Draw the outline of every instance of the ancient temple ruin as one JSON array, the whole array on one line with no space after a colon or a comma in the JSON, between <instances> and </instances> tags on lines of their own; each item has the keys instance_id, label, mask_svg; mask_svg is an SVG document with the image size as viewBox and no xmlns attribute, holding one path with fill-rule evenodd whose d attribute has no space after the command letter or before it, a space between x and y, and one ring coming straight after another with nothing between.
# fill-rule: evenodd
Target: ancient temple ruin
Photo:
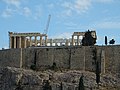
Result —
<instances>
[{"instance_id":1,"label":"ancient temple ruin","mask_svg":"<svg viewBox=\"0 0 120 90\"><path fill-rule=\"evenodd\" d=\"M41 47L43 44L43 39L41 38L44 38L44 44L46 47L47 43L47 35L46 34L36 33L19 33L9 32L9 47L12 48L25 48L30 47L34 45L34 46L38 46L38 42ZM31 38L34 37L34 40ZM38 38L39 36L39 40L37 40Z\"/></svg>"},{"instance_id":2,"label":"ancient temple ruin","mask_svg":"<svg viewBox=\"0 0 120 90\"><path fill-rule=\"evenodd\" d=\"M51 39L53 38L48 38L47 34L35 33L21 33L9 32L9 48L26 48L34 46L34 47L43 46L72 46L81 45L81 40L83 39L79 37L84 37L85 33L86 32L75 32L72 34L72 38L59 38ZM93 38L97 38L96 33L95 31L91 31L91 34Z\"/></svg>"}]
</instances>

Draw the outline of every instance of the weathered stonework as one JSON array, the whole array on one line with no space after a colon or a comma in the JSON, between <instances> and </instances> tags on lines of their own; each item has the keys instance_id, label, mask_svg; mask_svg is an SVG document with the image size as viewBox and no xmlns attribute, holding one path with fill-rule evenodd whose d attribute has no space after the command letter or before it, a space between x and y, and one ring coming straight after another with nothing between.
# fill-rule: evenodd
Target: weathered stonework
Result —
<instances>
[{"instance_id":1,"label":"weathered stonework","mask_svg":"<svg viewBox=\"0 0 120 90\"><path fill-rule=\"evenodd\" d=\"M1 73L0 82L0 90L43 90L43 84L44 80L49 80L50 85L52 89L53 90L61 90L61 82L62 84L62 90L78 90L79 85L79 79L83 73L84 77L83 76L84 82L85 90L114 90L119 90L120 86L120 81L115 77L109 74L101 75L101 81L99 87L99 89L97 87L97 85L95 81L95 74L91 72L87 72L75 70L64 71L62 72L59 71L55 72L50 70L44 71L40 72L42 71L34 72L36 71L22 69L10 67L5 67L7 68L0 68ZM50 75L52 75L51 79L49 79ZM22 89L17 89L20 88Z\"/></svg>"},{"instance_id":2,"label":"weathered stonework","mask_svg":"<svg viewBox=\"0 0 120 90\"><path fill-rule=\"evenodd\" d=\"M33 65L35 61L36 61L36 68L39 70L44 69L48 69L54 64L52 63L56 63L57 68L62 69L73 69L87 71L95 71L95 61L93 58L93 52L96 48L97 52L97 60L99 60L101 64L101 71L102 73L119 74L120 72L120 52L120 47L119 45L117 46L78 46L58 47L54 47L48 48L50 47L38 48L33 48L19 49L15 49L1 50L0 53L0 67L4 67L8 66L13 67L18 67L18 69L21 65L21 67L26 69L30 69L31 65ZM35 52L36 54L36 60L35 59Z\"/></svg>"},{"instance_id":3,"label":"weathered stonework","mask_svg":"<svg viewBox=\"0 0 120 90\"><path fill-rule=\"evenodd\" d=\"M60 85L62 81L63 86L63 90L78 90L78 81L83 72L84 76L84 82L86 90L97 90L119 90L120 86L120 47L119 45L113 46L114 45L110 46L71 46L65 47L67 46L57 47L43 47L35 48L15 49L1 50L0 53L0 68L1 66L0 73L0 86L1 90L14 90L18 87L22 87L23 89L24 90L42 90L43 82L43 80L49 80L50 78L50 85L52 86L52 90L60 90ZM101 75L100 89L97 89L95 79L95 75L94 73L95 69L96 61L100 61ZM31 69L30 71L31 65L35 65L37 71L33 71ZM52 67L54 62L56 65L56 70L51 70ZM21 84L19 86L18 82L19 83Z\"/></svg>"}]
</instances>

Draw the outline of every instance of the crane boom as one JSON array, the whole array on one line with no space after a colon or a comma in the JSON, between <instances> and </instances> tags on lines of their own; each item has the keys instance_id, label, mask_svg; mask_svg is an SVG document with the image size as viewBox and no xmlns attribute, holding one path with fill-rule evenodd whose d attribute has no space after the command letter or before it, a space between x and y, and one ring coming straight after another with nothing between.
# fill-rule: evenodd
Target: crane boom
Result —
<instances>
[{"instance_id":1,"label":"crane boom","mask_svg":"<svg viewBox=\"0 0 120 90\"><path fill-rule=\"evenodd\" d=\"M47 34L48 32L49 25L51 17L51 14L50 16L49 14L48 19L46 26L46 29L44 30L44 34Z\"/></svg>"}]
</instances>

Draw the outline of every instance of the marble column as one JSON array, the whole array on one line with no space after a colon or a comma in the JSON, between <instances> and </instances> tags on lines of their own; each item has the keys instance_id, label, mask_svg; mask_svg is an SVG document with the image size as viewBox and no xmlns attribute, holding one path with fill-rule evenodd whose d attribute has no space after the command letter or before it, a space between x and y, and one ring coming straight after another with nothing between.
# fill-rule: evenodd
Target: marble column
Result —
<instances>
[{"instance_id":1,"label":"marble column","mask_svg":"<svg viewBox=\"0 0 120 90\"><path fill-rule=\"evenodd\" d=\"M62 42L60 42L60 46L62 46Z\"/></svg>"},{"instance_id":2,"label":"marble column","mask_svg":"<svg viewBox=\"0 0 120 90\"><path fill-rule=\"evenodd\" d=\"M74 35L72 35L72 45L74 45Z\"/></svg>"},{"instance_id":3,"label":"marble column","mask_svg":"<svg viewBox=\"0 0 120 90\"><path fill-rule=\"evenodd\" d=\"M40 46L42 46L42 36L40 36Z\"/></svg>"},{"instance_id":4,"label":"marble column","mask_svg":"<svg viewBox=\"0 0 120 90\"><path fill-rule=\"evenodd\" d=\"M14 37L14 48L16 48L16 37Z\"/></svg>"},{"instance_id":5,"label":"marble column","mask_svg":"<svg viewBox=\"0 0 120 90\"><path fill-rule=\"evenodd\" d=\"M57 43L58 42L55 42L55 46L58 46Z\"/></svg>"},{"instance_id":6,"label":"marble column","mask_svg":"<svg viewBox=\"0 0 120 90\"><path fill-rule=\"evenodd\" d=\"M79 45L79 35L77 35L77 45Z\"/></svg>"},{"instance_id":7,"label":"marble column","mask_svg":"<svg viewBox=\"0 0 120 90\"><path fill-rule=\"evenodd\" d=\"M16 36L14 36L14 48L16 48Z\"/></svg>"},{"instance_id":8,"label":"marble column","mask_svg":"<svg viewBox=\"0 0 120 90\"><path fill-rule=\"evenodd\" d=\"M35 36L35 46L37 46L37 36Z\"/></svg>"},{"instance_id":9,"label":"marble column","mask_svg":"<svg viewBox=\"0 0 120 90\"><path fill-rule=\"evenodd\" d=\"M12 48L12 37L10 35L9 40L9 48Z\"/></svg>"},{"instance_id":10,"label":"marble column","mask_svg":"<svg viewBox=\"0 0 120 90\"><path fill-rule=\"evenodd\" d=\"M47 36L45 36L45 46L47 46Z\"/></svg>"},{"instance_id":11,"label":"marble column","mask_svg":"<svg viewBox=\"0 0 120 90\"><path fill-rule=\"evenodd\" d=\"M26 37L24 37L24 48L26 48L26 44L27 40L26 42Z\"/></svg>"},{"instance_id":12,"label":"marble column","mask_svg":"<svg viewBox=\"0 0 120 90\"><path fill-rule=\"evenodd\" d=\"M69 42L67 38L66 41L65 45L66 45L67 47Z\"/></svg>"},{"instance_id":13,"label":"marble column","mask_svg":"<svg viewBox=\"0 0 120 90\"><path fill-rule=\"evenodd\" d=\"M75 47L77 44L77 42L75 42Z\"/></svg>"},{"instance_id":14,"label":"marble column","mask_svg":"<svg viewBox=\"0 0 120 90\"><path fill-rule=\"evenodd\" d=\"M50 42L50 46L52 46L53 40L51 38Z\"/></svg>"},{"instance_id":15,"label":"marble column","mask_svg":"<svg viewBox=\"0 0 120 90\"><path fill-rule=\"evenodd\" d=\"M31 35L30 38L30 46L32 46L32 39L31 41L32 37Z\"/></svg>"},{"instance_id":16,"label":"marble column","mask_svg":"<svg viewBox=\"0 0 120 90\"><path fill-rule=\"evenodd\" d=\"M19 38L19 48L21 48L21 35Z\"/></svg>"}]
</instances>

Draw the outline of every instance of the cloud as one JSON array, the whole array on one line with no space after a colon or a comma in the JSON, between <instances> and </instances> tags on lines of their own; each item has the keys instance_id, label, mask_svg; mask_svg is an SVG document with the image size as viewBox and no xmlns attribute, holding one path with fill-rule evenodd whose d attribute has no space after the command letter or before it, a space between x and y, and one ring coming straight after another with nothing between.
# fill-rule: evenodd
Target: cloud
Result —
<instances>
[{"instance_id":1,"label":"cloud","mask_svg":"<svg viewBox=\"0 0 120 90\"><path fill-rule=\"evenodd\" d=\"M88 26L93 28L100 29L105 29L103 30L107 29L105 30L114 29L120 29L120 22L114 21L100 21L102 22L97 22L91 25Z\"/></svg>"},{"instance_id":2,"label":"cloud","mask_svg":"<svg viewBox=\"0 0 120 90\"><path fill-rule=\"evenodd\" d=\"M53 7L54 9L54 4L52 3L51 2L48 6L48 8L52 9Z\"/></svg>"},{"instance_id":3,"label":"cloud","mask_svg":"<svg viewBox=\"0 0 120 90\"><path fill-rule=\"evenodd\" d=\"M89 9L89 8L91 5L91 0L76 0L74 7L77 12L79 13L84 12Z\"/></svg>"},{"instance_id":4,"label":"cloud","mask_svg":"<svg viewBox=\"0 0 120 90\"><path fill-rule=\"evenodd\" d=\"M9 5L12 5L18 7L20 6L21 2L20 1L22 0L1 0L4 2Z\"/></svg>"},{"instance_id":5,"label":"cloud","mask_svg":"<svg viewBox=\"0 0 120 90\"><path fill-rule=\"evenodd\" d=\"M41 17L42 11L41 6L36 6L35 8L34 17L32 17L36 20L37 20Z\"/></svg>"},{"instance_id":6,"label":"cloud","mask_svg":"<svg viewBox=\"0 0 120 90\"><path fill-rule=\"evenodd\" d=\"M67 16L71 16L76 13L79 14L86 13L90 8L90 6L91 8L94 2L99 3L107 3L105 4L114 2L114 0L72 0L74 1L70 0L72 1L65 1L60 5L64 8L64 12L63 10L62 14Z\"/></svg>"},{"instance_id":7,"label":"cloud","mask_svg":"<svg viewBox=\"0 0 120 90\"><path fill-rule=\"evenodd\" d=\"M26 1L20 0L2 0L5 4L6 2L6 9L3 9L2 15L1 16L5 18L8 18L9 16L9 18L16 14L17 15L21 15L27 17L31 15L32 13L31 9L29 7L21 5L28 2L27 1L27 0Z\"/></svg>"},{"instance_id":8,"label":"cloud","mask_svg":"<svg viewBox=\"0 0 120 90\"><path fill-rule=\"evenodd\" d=\"M93 0L94 2L103 3L110 3L114 1L115 0Z\"/></svg>"},{"instance_id":9,"label":"cloud","mask_svg":"<svg viewBox=\"0 0 120 90\"><path fill-rule=\"evenodd\" d=\"M64 14L67 16L71 16L74 12L78 14L80 14L87 11L91 5L91 0L76 0L72 2L68 1L70 2L66 2L65 0L64 4L63 2L61 6L65 9L63 14ZM65 12L66 12L67 13L65 13Z\"/></svg>"},{"instance_id":10,"label":"cloud","mask_svg":"<svg viewBox=\"0 0 120 90\"><path fill-rule=\"evenodd\" d=\"M3 11L1 16L5 18L11 17L14 11L11 9L8 8Z\"/></svg>"},{"instance_id":11,"label":"cloud","mask_svg":"<svg viewBox=\"0 0 120 90\"><path fill-rule=\"evenodd\" d=\"M1 16L5 18L9 18L16 14L26 16L27 17L31 15L32 13L30 9L31 8L26 7L20 8L19 9L13 8L8 8L8 7L4 10L3 11Z\"/></svg>"},{"instance_id":12,"label":"cloud","mask_svg":"<svg viewBox=\"0 0 120 90\"><path fill-rule=\"evenodd\" d=\"M76 23L70 22L66 22L63 24L67 27L76 27L78 25Z\"/></svg>"},{"instance_id":13,"label":"cloud","mask_svg":"<svg viewBox=\"0 0 120 90\"><path fill-rule=\"evenodd\" d=\"M31 8L25 7L23 9L23 15L28 16L30 16L32 13L30 9Z\"/></svg>"}]
</instances>

